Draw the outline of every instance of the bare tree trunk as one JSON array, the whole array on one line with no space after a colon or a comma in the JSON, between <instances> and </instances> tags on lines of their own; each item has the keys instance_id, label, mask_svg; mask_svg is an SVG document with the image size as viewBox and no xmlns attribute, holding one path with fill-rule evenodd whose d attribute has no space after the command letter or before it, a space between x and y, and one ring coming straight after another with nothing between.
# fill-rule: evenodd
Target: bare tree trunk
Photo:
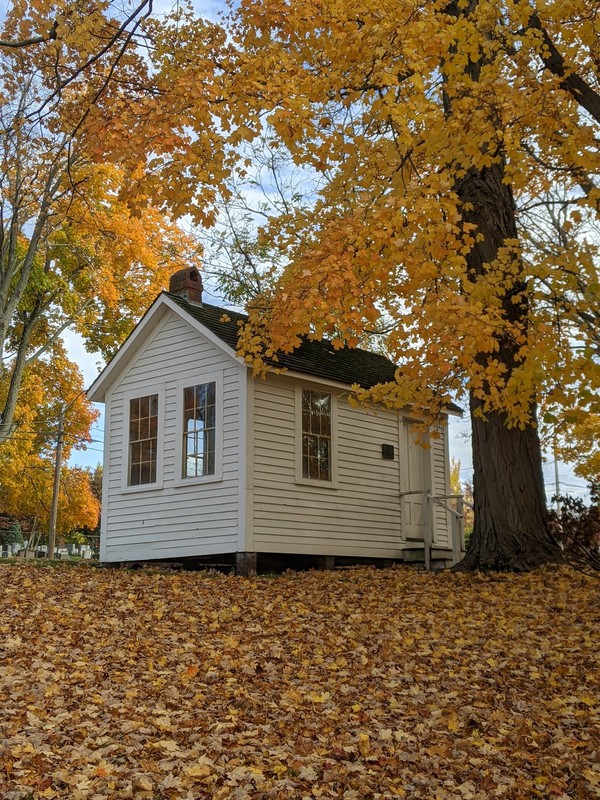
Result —
<instances>
[{"instance_id":1,"label":"bare tree trunk","mask_svg":"<svg viewBox=\"0 0 600 800\"><path fill-rule=\"evenodd\" d=\"M11 437L15 428L14 419L19 393L23 380L27 361L26 357L32 333L41 311L41 303L39 299L34 309L24 324L14 361L11 365L7 394L4 404L0 411L0 445Z\"/></svg>"}]
</instances>

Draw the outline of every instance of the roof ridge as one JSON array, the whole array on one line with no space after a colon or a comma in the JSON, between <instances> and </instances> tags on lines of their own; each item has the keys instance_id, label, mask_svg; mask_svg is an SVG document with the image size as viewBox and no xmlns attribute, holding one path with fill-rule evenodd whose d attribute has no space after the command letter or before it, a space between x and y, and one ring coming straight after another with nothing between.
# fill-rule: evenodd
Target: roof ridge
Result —
<instances>
[{"instance_id":1,"label":"roof ridge","mask_svg":"<svg viewBox=\"0 0 600 800\"><path fill-rule=\"evenodd\" d=\"M398 367L391 359L384 354L373 350L359 347L352 347L345 344L341 347L336 347L332 340L325 337L321 338L309 338L311 334L302 334L302 345L310 344L314 344L318 345L323 344L330 345L335 353L350 351L356 353L362 353L385 360L389 364L393 365L396 370ZM234 314L239 318L247 321L249 318L246 313L203 302L201 306L192 304L180 297L168 291L162 292L175 301L191 314L193 310L204 308L229 314ZM300 349L297 348L289 353L285 353L282 355L290 355Z\"/></svg>"}]
</instances>

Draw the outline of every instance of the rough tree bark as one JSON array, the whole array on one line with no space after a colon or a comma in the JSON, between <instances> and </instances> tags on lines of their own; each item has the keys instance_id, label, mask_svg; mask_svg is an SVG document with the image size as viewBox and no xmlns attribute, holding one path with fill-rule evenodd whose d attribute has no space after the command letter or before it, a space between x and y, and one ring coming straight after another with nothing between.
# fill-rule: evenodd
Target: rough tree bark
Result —
<instances>
[{"instance_id":1,"label":"rough tree bark","mask_svg":"<svg viewBox=\"0 0 600 800\"><path fill-rule=\"evenodd\" d=\"M542 468L541 447L536 425L535 406L531 406L531 423L524 428L508 427L506 415L499 412L488 413L485 418L481 415L482 401L471 391L470 402L473 436L475 522L467 553L457 570L497 570L524 571L559 558L560 550L549 531ZM463 220L474 225L483 238L475 244L468 257L469 280L476 281L482 279L508 241L517 239L515 204L510 186L505 182L503 164L499 162L484 170L471 169L457 185L457 191L465 207ZM528 310L526 286L522 277L514 279L507 275L507 287L501 300L503 312L508 322L526 329ZM508 333L498 336L498 352L480 355L480 362L484 367L487 359L496 357L506 368L507 378L518 363L518 345ZM518 259L520 254L514 252L513 258Z\"/></svg>"},{"instance_id":2,"label":"rough tree bark","mask_svg":"<svg viewBox=\"0 0 600 800\"><path fill-rule=\"evenodd\" d=\"M489 414L486 421L475 415L480 402L471 395L473 450L475 523L465 558L458 566L458 570L474 570L525 571L558 559L561 552L552 537L547 524L547 512L542 471L540 444L536 429L532 425L524 429L508 428L502 415L496 412Z\"/></svg>"}]
</instances>

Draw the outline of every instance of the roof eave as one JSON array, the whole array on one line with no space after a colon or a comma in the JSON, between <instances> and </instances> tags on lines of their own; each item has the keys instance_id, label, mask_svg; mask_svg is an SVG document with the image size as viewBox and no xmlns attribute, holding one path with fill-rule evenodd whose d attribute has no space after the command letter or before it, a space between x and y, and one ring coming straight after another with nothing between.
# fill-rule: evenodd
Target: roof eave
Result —
<instances>
[{"instance_id":1,"label":"roof eave","mask_svg":"<svg viewBox=\"0 0 600 800\"><path fill-rule=\"evenodd\" d=\"M154 330L164 317L168 311L174 312L188 324L221 350L230 358L239 365L244 365L243 359L239 358L233 349L205 326L195 319L163 292L155 300L121 346L113 358L101 372L87 391L87 396L90 401L98 403L105 402L107 391L148 338L148 334Z\"/></svg>"}]
</instances>

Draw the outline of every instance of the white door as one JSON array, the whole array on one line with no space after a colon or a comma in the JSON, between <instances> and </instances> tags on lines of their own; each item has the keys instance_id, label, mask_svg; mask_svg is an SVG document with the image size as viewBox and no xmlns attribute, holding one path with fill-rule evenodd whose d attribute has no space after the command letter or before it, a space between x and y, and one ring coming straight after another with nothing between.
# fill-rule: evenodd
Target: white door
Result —
<instances>
[{"instance_id":1,"label":"white door","mask_svg":"<svg viewBox=\"0 0 600 800\"><path fill-rule=\"evenodd\" d=\"M403 419L400 424L400 488L402 495L401 520L403 539L423 541L426 516L425 481L425 459L430 452L417 441L418 437L411 422Z\"/></svg>"}]
</instances>

